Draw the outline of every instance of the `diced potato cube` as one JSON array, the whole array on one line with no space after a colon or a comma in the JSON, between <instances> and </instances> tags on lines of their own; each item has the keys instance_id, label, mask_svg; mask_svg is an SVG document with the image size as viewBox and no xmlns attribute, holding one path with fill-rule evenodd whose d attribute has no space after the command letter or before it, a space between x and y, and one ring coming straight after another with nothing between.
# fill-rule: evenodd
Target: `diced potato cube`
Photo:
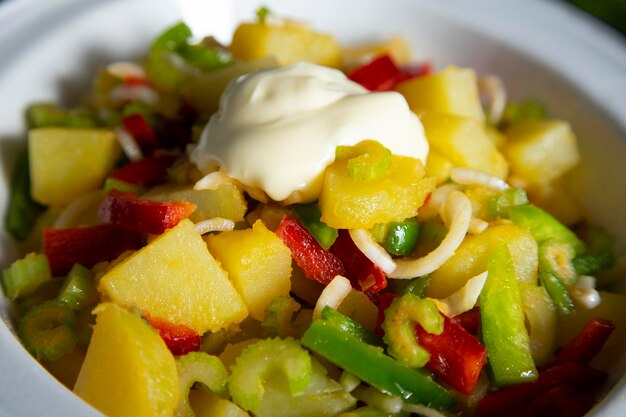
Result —
<instances>
[{"instance_id":1,"label":"diced potato cube","mask_svg":"<svg viewBox=\"0 0 626 417\"><path fill-rule=\"evenodd\" d=\"M491 251L500 243L506 243L511 254L518 282L536 282L537 278L538 258L538 247L536 242L529 232L517 226L510 224L505 224L490 227L480 234L467 237L462 243L451 258L430 275L430 284L425 293L430 297L439 298L445 298L459 289L471 278L487 270L487 262Z\"/></svg>"},{"instance_id":2,"label":"diced potato cube","mask_svg":"<svg viewBox=\"0 0 626 417\"><path fill-rule=\"evenodd\" d=\"M450 172L454 165L450 160L438 152L433 150L430 150L427 158L425 170L427 176L434 177L436 178L437 184L441 184L447 181L450 177Z\"/></svg>"},{"instance_id":3,"label":"diced potato cube","mask_svg":"<svg viewBox=\"0 0 626 417\"><path fill-rule=\"evenodd\" d=\"M227 272L230 279L246 304L252 318L262 320L265 316L265 311L267 307L276 297L289 295L291 270L291 253L288 247L272 232L267 229L261 221L256 221L252 228L222 233L208 236L206 241L210 251L222 265Z\"/></svg>"},{"instance_id":4,"label":"diced potato cube","mask_svg":"<svg viewBox=\"0 0 626 417\"><path fill-rule=\"evenodd\" d=\"M450 160L456 166L477 169L504 179L508 173L508 164L504 157L496 148L493 143L488 137L483 122L467 117L431 112L422 112L420 117L425 129L426 136L432 149Z\"/></svg>"},{"instance_id":5,"label":"diced potato cube","mask_svg":"<svg viewBox=\"0 0 626 417\"><path fill-rule=\"evenodd\" d=\"M121 150L113 132L109 130L96 129L41 128L30 130L28 139L31 182L31 194L35 200L45 205L51 205L64 206L85 193L99 188L119 157Z\"/></svg>"},{"instance_id":6,"label":"diced potato cube","mask_svg":"<svg viewBox=\"0 0 626 417\"><path fill-rule=\"evenodd\" d=\"M503 150L511 165L512 174L520 177L530 183L549 183L561 176L576 165L580 159L576 138L568 122L558 120L526 120L514 124L505 132L508 138L508 142Z\"/></svg>"},{"instance_id":7,"label":"diced potato cube","mask_svg":"<svg viewBox=\"0 0 626 417\"><path fill-rule=\"evenodd\" d=\"M287 65L302 60L326 66L338 68L341 64L341 50L339 45L332 36L311 31L309 27L292 22L286 22L280 25L275 25L267 23L245 23L240 25L234 33L230 49L236 58L245 61L253 60L268 56L274 56L281 65Z\"/></svg>"},{"instance_id":8,"label":"diced potato cube","mask_svg":"<svg viewBox=\"0 0 626 417\"><path fill-rule=\"evenodd\" d=\"M441 113L446 113L473 118L483 123L485 117L480 100L476 74L473 69L450 66L443 70L432 74L407 80L397 85L396 90L403 94L412 110L417 113L424 110Z\"/></svg>"},{"instance_id":9,"label":"diced potato cube","mask_svg":"<svg viewBox=\"0 0 626 417\"><path fill-rule=\"evenodd\" d=\"M411 55L410 48L406 40L403 36L395 36L387 40L380 42L375 42L345 47L342 50L342 68L352 69L366 63L377 56L388 54L397 65L402 66L410 64L411 60Z\"/></svg>"},{"instance_id":10,"label":"diced potato cube","mask_svg":"<svg viewBox=\"0 0 626 417\"><path fill-rule=\"evenodd\" d=\"M107 416L116 417L137 416L135 417L171 416L178 403L179 390L178 383L178 374L174 358L157 332L139 317L112 303L103 303L94 310L97 316L92 338L82 367L74 388L75 393Z\"/></svg>"},{"instance_id":11,"label":"diced potato cube","mask_svg":"<svg viewBox=\"0 0 626 417\"><path fill-rule=\"evenodd\" d=\"M424 177L424 168L420 160L393 155L389 170L382 178L374 180L361 180L353 178L348 174L348 159L337 160L326 169L319 204L322 215L321 220L332 227L347 229L355 228L368 229L379 223L401 220L415 216L418 209L435 186L435 179L430 177Z\"/></svg>"},{"instance_id":12,"label":"diced potato cube","mask_svg":"<svg viewBox=\"0 0 626 417\"><path fill-rule=\"evenodd\" d=\"M174 324L182 324L201 334L208 330L216 331L235 323L239 323L248 315L248 311L240 296L228 279L226 274L209 252L204 242L191 221L184 219L176 226L157 237L146 246L122 261L106 273L100 280L99 290L115 302L122 305L136 308L154 317L162 318Z\"/></svg>"},{"instance_id":13,"label":"diced potato cube","mask_svg":"<svg viewBox=\"0 0 626 417\"><path fill-rule=\"evenodd\" d=\"M141 196L149 200L162 202L179 201L186 201L196 205L196 210L188 217L192 222L196 223L200 221L216 217L220 217L232 220L236 222L243 221L247 208L247 204L241 190L234 185L230 184L224 184L214 190L194 190L192 186L174 186L168 185L156 187Z\"/></svg>"}]
</instances>

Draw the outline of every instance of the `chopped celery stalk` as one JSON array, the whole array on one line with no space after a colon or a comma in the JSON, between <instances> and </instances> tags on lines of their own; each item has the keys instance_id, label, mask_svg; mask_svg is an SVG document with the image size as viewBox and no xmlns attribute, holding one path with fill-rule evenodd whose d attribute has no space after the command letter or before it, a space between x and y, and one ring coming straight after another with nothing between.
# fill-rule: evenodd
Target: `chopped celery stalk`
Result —
<instances>
[{"instance_id":1,"label":"chopped celery stalk","mask_svg":"<svg viewBox=\"0 0 626 417\"><path fill-rule=\"evenodd\" d=\"M499 195L495 195L488 198L488 213L495 218L508 218L509 215L508 211L510 207L526 204L529 202L526 192L522 189L518 188L509 188Z\"/></svg>"},{"instance_id":2,"label":"chopped celery stalk","mask_svg":"<svg viewBox=\"0 0 626 417\"><path fill-rule=\"evenodd\" d=\"M96 317L92 312L91 308L86 308L77 312L76 313L76 319L74 329L77 340L77 344L83 348L87 348L91 340L93 332L93 326L95 325Z\"/></svg>"},{"instance_id":3,"label":"chopped celery stalk","mask_svg":"<svg viewBox=\"0 0 626 417\"><path fill-rule=\"evenodd\" d=\"M301 305L292 298L288 296L275 298L266 309L265 317L262 323L262 327L272 336L286 337L291 336L295 336L291 324L293 316L300 309Z\"/></svg>"},{"instance_id":4,"label":"chopped celery stalk","mask_svg":"<svg viewBox=\"0 0 626 417\"><path fill-rule=\"evenodd\" d=\"M142 186L130 183L110 177L105 180L105 182L103 187L105 194L114 189L124 192L129 192L134 193L140 195L147 191L147 188Z\"/></svg>"},{"instance_id":5,"label":"chopped celery stalk","mask_svg":"<svg viewBox=\"0 0 626 417\"><path fill-rule=\"evenodd\" d=\"M433 301L421 298L410 293L394 299L390 306L385 311L385 319L381 327L385 330L384 339L389 347L389 354L404 364L416 368L422 367L430 360L430 353L420 345L415 335L415 325L419 324L430 334L440 335L443 331L444 325L444 320Z\"/></svg>"},{"instance_id":6,"label":"chopped celery stalk","mask_svg":"<svg viewBox=\"0 0 626 417\"><path fill-rule=\"evenodd\" d=\"M399 222L393 222L389 225L384 242L384 247L387 252L393 255L400 256L405 256L411 254L415 249L419 240L420 230L420 225L416 217Z\"/></svg>"},{"instance_id":7,"label":"chopped celery stalk","mask_svg":"<svg viewBox=\"0 0 626 417\"><path fill-rule=\"evenodd\" d=\"M551 215L545 211L532 204L522 204L524 205L513 206L509 208L509 218L517 225L528 230L538 243L552 239L571 245L577 255L585 251L585 244L568 228Z\"/></svg>"},{"instance_id":8,"label":"chopped celery stalk","mask_svg":"<svg viewBox=\"0 0 626 417\"><path fill-rule=\"evenodd\" d=\"M499 244L493 251L488 261L488 276L480 296L482 335L495 386L505 386L535 380L538 374L532 357L529 338L525 325L525 319L521 296L510 252L505 244Z\"/></svg>"},{"instance_id":9,"label":"chopped celery stalk","mask_svg":"<svg viewBox=\"0 0 626 417\"><path fill-rule=\"evenodd\" d=\"M15 301L16 312L18 317L23 316L29 309L46 301L51 300L56 298L59 292L62 281L57 279L53 279L45 282L33 293Z\"/></svg>"},{"instance_id":10,"label":"chopped celery stalk","mask_svg":"<svg viewBox=\"0 0 626 417\"><path fill-rule=\"evenodd\" d=\"M558 277L547 271L540 271L540 279L548 294L552 300L560 314L567 315L573 311L574 307L573 301L565 285Z\"/></svg>"},{"instance_id":11,"label":"chopped celery stalk","mask_svg":"<svg viewBox=\"0 0 626 417\"><path fill-rule=\"evenodd\" d=\"M79 264L75 264L69 272L62 287L57 299L68 306L75 311L81 309L85 306L86 302L94 287L94 275L92 271Z\"/></svg>"},{"instance_id":12,"label":"chopped celery stalk","mask_svg":"<svg viewBox=\"0 0 626 417\"><path fill-rule=\"evenodd\" d=\"M508 125L525 120L541 120L547 118L547 112L544 106L535 101L529 100L519 103L511 102L507 102L502 118L502 124Z\"/></svg>"},{"instance_id":13,"label":"chopped celery stalk","mask_svg":"<svg viewBox=\"0 0 626 417\"><path fill-rule=\"evenodd\" d=\"M615 257L613 253L609 251L599 251L601 252L596 252L579 255L573 259L572 263L575 270L578 275L592 275L596 273L610 268L614 265Z\"/></svg>"},{"instance_id":14,"label":"chopped celery stalk","mask_svg":"<svg viewBox=\"0 0 626 417\"><path fill-rule=\"evenodd\" d=\"M572 262L574 258L574 250L572 246L552 239L548 239L539 245L539 270L547 272L558 278L563 284L568 285L574 284L577 278L577 274Z\"/></svg>"},{"instance_id":15,"label":"chopped celery stalk","mask_svg":"<svg viewBox=\"0 0 626 417\"><path fill-rule=\"evenodd\" d=\"M25 240L35 224L35 220L44 207L33 200L30 193L31 184L28 153L25 149L19 155L12 173L9 202L5 219L5 226L10 235L15 239L19 241Z\"/></svg>"},{"instance_id":16,"label":"chopped celery stalk","mask_svg":"<svg viewBox=\"0 0 626 417\"><path fill-rule=\"evenodd\" d=\"M420 277L413 280L402 290L401 295L408 294L408 293L413 294L419 297L424 297L425 291L428 287L430 283L430 276L426 276ZM400 280L403 281L405 280Z\"/></svg>"},{"instance_id":17,"label":"chopped celery stalk","mask_svg":"<svg viewBox=\"0 0 626 417\"><path fill-rule=\"evenodd\" d=\"M44 283L52 279L51 273L47 257L42 254L30 253L23 258L13 262L9 268L3 270L2 283L3 289L7 297L13 300L20 298L33 293Z\"/></svg>"},{"instance_id":18,"label":"chopped celery stalk","mask_svg":"<svg viewBox=\"0 0 626 417\"><path fill-rule=\"evenodd\" d=\"M189 402L189 391L196 382L200 384L214 393L220 395L225 394L227 386L228 372L218 357L202 352L191 352L183 356L178 357L176 361L179 378L179 403L175 412L176 417L193 417L195 414Z\"/></svg>"},{"instance_id":19,"label":"chopped celery stalk","mask_svg":"<svg viewBox=\"0 0 626 417\"><path fill-rule=\"evenodd\" d=\"M234 402L246 410L254 412L259 408L265 391L264 384L265 379L279 372L284 374L287 380L289 389L292 395L296 395L306 389L310 381L312 370L311 358L306 350L302 348L298 342L290 338L284 339L274 338L261 340L246 347L236 361L229 380L229 390Z\"/></svg>"},{"instance_id":20,"label":"chopped celery stalk","mask_svg":"<svg viewBox=\"0 0 626 417\"><path fill-rule=\"evenodd\" d=\"M382 348L365 343L347 331L324 319L314 320L302 339L303 345L343 369L353 374L365 382L387 394L401 397L406 402L416 404L422 404L440 409L450 409L455 403L454 397L445 389L432 380L426 373L406 366L385 354Z\"/></svg>"},{"instance_id":21,"label":"chopped celery stalk","mask_svg":"<svg viewBox=\"0 0 626 417\"><path fill-rule=\"evenodd\" d=\"M187 75L185 71L180 68L173 62L176 58L181 59L173 53L164 53L156 55L150 55L145 65L145 68L149 81L159 89L169 93L173 93L177 91L178 87L187 79Z\"/></svg>"},{"instance_id":22,"label":"chopped celery stalk","mask_svg":"<svg viewBox=\"0 0 626 417\"><path fill-rule=\"evenodd\" d=\"M210 71L219 69L231 65L234 61L232 55L218 48L202 44L196 44L194 45L190 45L178 50L178 54L190 64L204 71Z\"/></svg>"},{"instance_id":23,"label":"chopped celery stalk","mask_svg":"<svg viewBox=\"0 0 626 417\"><path fill-rule=\"evenodd\" d=\"M336 149L336 160L348 159L348 175L354 179L368 181L379 179L387 173L390 167L392 159L392 155L391 151L378 142L371 140L365 140L353 146L338 146Z\"/></svg>"},{"instance_id":24,"label":"chopped celery stalk","mask_svg":"<svg viewBox=\"0 0 626 417\"><path fill-rule=\"evenodd\" d=\"M321 216L321 212L317 203L317 202L306 204L297 204L292 206L300 222L311 234L322 247L327 250L329 249L338 237L338 230L327 225L320 220Z\"/></svg>"},{"instance_id":25,"label":"chopped celery stalk","mask_svg":"<svg viewBox=\"0 0 626 417\"><path fill-rule=\"evenodd\" d=\"M32 308L19 320L18 327L18 335L29 352L38 359L54 361L72 350L76 343L76 337L73 330L75 319L75 314L69 307L55 300L51 300Z\"/></svg>"},{"instance_id":26,"label":"chopped celery stalk","mask_svg":"<svg viewBox=\"0 0 626 417\"><path fill-rule=\"evenodd\" d=\"M166 52L173 52L187 45L187 41L192 35L190 28L185 24L180 22L170 27L160 34L153 42L150 49L150 54L160 54Z\"/></svg>"},{"instance_id":27,"label":"chopped celery stalk","mask_svg":"<svg viewBox=\"0 0 626 417\"><path fill-rule=\"evenodd\" d=\"M66 126L68 121L69 116L67 111L58 107L55 104L42 103L31 105L27 110L26 117L29 128L34 128L56 126Z\"/></svg>"},{"instance_id":28,"label":"chopped celery stalk","mask_svg":"<svg viewBox=\"0 0 626 417\"><path fill-rule=\"evenodd\" d=\"M359 323L342 313L326 305L322 311L321 317L336 327L348 333L352 336L365 343L376 346L384 347L383 341L377 334L366 328Z\"/></svg>"}]
</instances>

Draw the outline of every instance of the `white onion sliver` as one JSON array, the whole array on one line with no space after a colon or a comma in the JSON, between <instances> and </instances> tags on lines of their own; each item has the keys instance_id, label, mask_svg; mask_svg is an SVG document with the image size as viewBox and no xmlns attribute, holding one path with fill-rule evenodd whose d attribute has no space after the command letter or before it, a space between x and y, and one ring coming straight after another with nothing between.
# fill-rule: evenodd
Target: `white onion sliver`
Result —
<instances>
[{"instance_id":1,"label":"white onion sliver","mask_svg":"<svg viewBox=\"0 0 626 417\"><path fill-rule=\"evenodd\" d=\"M317 301L313 314L313 319L319 318L324 307L328 306L337 309L341 303L348 295L352 289L350 281L346 278L340 275L336 275L330 283L324 288Z\"/></svg>"},{"instance_id":2,"label":"white onion sliver","mask_svg":"<svg viewBox=\"0 0 626 417\"><path fill-rule=\"evenodd\" d=\"M502 118L506 107L507 97L505 88L503 82L499 77L492 75L487 75L479 78L478 80L480 91L486 98L486 104L489 120L492 124L497 125Z\"/></svg>"},{"instance_id":3,"label":"white onion sliver","mask_svg":"<svg viewBox=\"0 0 626 417\"><path fill-rule=\"evenodd\" d=\"M486 271L468 280L464 286L451 295L444 299L432 299L442 313L449 317L454 317L465 312L470 310L475 306L486 281L488 274Z\"/></svg>"},{"instance_id":4,"label":"white onion sliver","mask_svg":"<svg viewBox=\"0 0 626 417\"><path fill-rule=\"evenodd\" d=\"M339 384L343 387L346 392L351 392L355 389L361 384L361 380L353 374L349 372L344 370L341 375L339 380Z\"/></svg>"},{"instance_id":5,"label":"white onion sliver","mask_svg":"<svg viewBox=\"0 0 626 417\"><path fill-rule=\"evenodd\" d=\"M445 417L447 416L438 411L432 408L417 404L404 404L402 411L418 414L424 417Z\"/></svg>"},{"instance_id":6,"label":"white onion sliver","mask_svg":"<svg viewBox=\"0 0 626 417\"><path fill-rule=\"evenodd\" d=\"M210 232L219 231L230 231L234 230L235 224L233 220L217 217L205 220L196 223L194 226L197 232L202 235Z\"/></svg>"},{"instance_id":7,"label":"white onion sliver","mask_svg":"<svg viewBox=\"0 0 626 417\"><path fill-rule=\"evenodd\" d=\"M505 181L498 177L479 170L467 168L453 167L450 172L451 179L457 183L465 185L481 185L499 191L503 191L511 187Z\"/></svg>"},{"instance_id":8,"label":"white onion sliver","mask_svg":"<svg viewBox=\"0 0 626 417\"><path fill-rule=\"evenodd\" d=\"M121 102L119 103L134 101L141 101L151 106L155 106L158 102L159 98L158 93L150 87L143 85L132 85L120 84L109 91L109 99L114 102Z\"/></svg>"},{"instance_id":9,"label":"white onion sliver","mask_svg":"<svg viewBox=\"0 0 626 417\"><path fill-rule=\"evenodd\" d=\"M426 221L435 218L439 215L441 208L451 193L460 189L459 185L455 184L445 184L434 190L427 202L423 206L419 208L419 219Z\"/></svg>"},{"instance_id":10,"label":"white onion sliver","mask_svg":"<svg viewBox=\"0 0 626 417\"><path fill-rule=\"evenodd\" d=\"M351 229L349 232L350 236L355 244L362 253L375 264L383 270L387 275L396 269L396 264L390 255L385 250L382 246L375 242L373 238L367 230L361 229Z\"/></svg>"},{"instance_id":11,"label":"white onion sliver","mask_svg":"<svg viewBox=\"0 0 626 417\"><path fill-rule=\"evenodd\" d=\"M427 255L421 258L415 259L401 259L396 261L397 267L387 275L391 278L412 278L422 276L430 273L437 269L452 256L465 237L472 217L472 208L469 200L461 191L454 191L449 196L442 209L443 213L450 223L448 233L439 246Z\"/></svg>"},{"instance_id":12,"label":"white onion sliver","mask_svg":"<svg viewBox=\"0 0 626 417\"><path fill-rule=\"evenodd\" d=\"M225 174L221 171L215 171L206 175L195 183L193 187L195 191L196 190L214 190L220 187L220 186L231 182L230 178Z\"/></svg>"},{"instance_id":13,"label":"white onion sliver","mask_svg":"<svg viewBox=\"0 0 626 417\"><path fill-rule=\"evenodd\" d=\"M135 62L125 61L121 61L119 62L115 62L107 66L107 72L119 78L124 80L130 78L142 79L146 79L147 75L143 67Z\"/></svg>"},{"instance_id":14,"label":"white onion sliver","mask_svg":"<svg viewBox=\"0 0 626 417\"><path fill-rule=\"evenodd\" d=\"M66 228L76 226L74 223L76 219L88 209L94 205L104 197L100 189L81 196L77 198L64 208L64 209L57 217L52 227L55 228Z\"/></svg>"},{"instance_id":15,"label":"white onion sliver","mask_svg":"<svg viewBox=\"0 0 626 417\"><path fill-rule=\"evenodd\" d=\"M489 223L481 219L475 217L471 219L470 224L468 229L468 233L473 234L479 234L483 232L489 227Z\"/></svg>"},{"instance_id":16,"label":"white onion sliver","mask_svg":"<svg viewBox=\"0 0 626 417\"><path fill-rule=\"evenodd\" d=\"M585 288L577 286L570 286L568 289L571 296L574 302L581 307L589 310L594 308L598 306L601 301L601 297L598 291L592 288Z\"/></svg>"},{"instance_id":17,"label":"white onion sliver","mask_svg":"<svg viewBox=\"0 0 626 417\"><path fill-rule=\"evenodd\" d=\"M142 152L139 146L133 137L122 127L118 126L114 130L115 135L122 149L125 154L130 160L134 162L139 160L143 158Z\"/></svg>"},{"instance_id":18,"label":"white onion sliver","mask_svg":"<svg viewBox=\"0 0 626 417\"><path fill-rule=\"evenodd\" d=\"M592 276L586 275L581 275L578 279L576 286L583 288L595 289L596 287L596 278Z\"/></svg>"}]
</instances>

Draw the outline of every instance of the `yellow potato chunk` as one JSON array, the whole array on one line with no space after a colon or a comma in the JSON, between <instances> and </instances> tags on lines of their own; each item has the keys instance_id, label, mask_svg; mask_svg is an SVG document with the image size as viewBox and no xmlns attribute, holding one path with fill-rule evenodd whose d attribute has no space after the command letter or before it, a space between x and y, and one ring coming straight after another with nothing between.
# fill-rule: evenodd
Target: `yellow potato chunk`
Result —
<instances>
[{"instance_id":1,"label":"yellow potato chunk","mask_svg":"<svg viewBox=\"0 0 626 417\"><path fill-rule=\"evenodd\" d=\"M230 50L237 59L244 61L259 59L266 56L274 56L278 61L280 65L288 65L297 61L302 60L326 66L338 68L341 64L341 53L340 46L332 36L311 31L309 27L292 22L286 22L280 25L276 25L258 22L260 23L244 23L237 28L233 36Z\"/></svg>"},{"instance_id":2,"label":"yellow potato chunk","mask_svg":"<svg viewBox=\"0 0 626 417\"><path fill-rule=\"evenodd\" d=\"M159 335L139 317L112 303L103 303L94 310L97 317L92 338L85 359L74 388L76 394L103 413L111 417L172 416L178 401L178 377L175 359Z\"/></svg>"},{"instance_id":3,"label":"yellow potato chunk","mask_svg":"<svg viewBox=\"0 0 626 417\"><path fill-rule=\"evenodd\" d=\"M420 114L420 118L424 126L426 135L432 150L447 158L456 166L477 169L504 179L508 173L508 163L489 138L483 122L472 118L428 111Z\"/></svg>"},{"instance_id":4,"label":"yellow potato chunk","mask_svg":"<svg viewBox=\"0 0 626 417\"><path fill-rule=\"evenodd\" d=\"M207 236L206 241L210 251L222 265L227 272L230 279L248 308L251 317L261 321L265 316L265 311L267 307L276 297L289 295L291 280L291 252L285 244L259 220L255 222L252 228L228 232Z\"/></svg>"},{"instance_id":5,"label":"yellow potato chunk","mask_svg":"<svg viewBox=\"0 0 626 417\"><path fill-rule=\"evenodd\" d=\"M106 273L100 280L99 290L113 301L124 306L133 307L152 316L164 319L175 324L182 324L201 334L209 330L216 331L242 321L249 314L246 306L220 266L210 253L201 237L195 230L192 222L186 219L156 238L146 246L122 261Z\"/></svg>"},{"instance_id":6,"label":"yellow potato chunk","mask_svg":"<svg viewBox=\"0 0 626 417\"><path fill-rule=\"evenodd\" d=\"M482 122L485 118L480 100L476 74L473 69L450 66L443 70L426 76L414 78L400 83L396 88L406 99L411 109L417 113L424 110L441 113L447 113L472 118Z\"/></svg>"},{"instance_id":7,"label":"yellow potato chunk","mask_svg":"<svg viewBox=\"0 0 626 417\"><path fill-rule=\"evenodd\" d=\"M434 189L436 180L430 177L424 177L424 168L422 162L413 158L394 155L387 173L382 178L371 180L360 180L351 177L348 172L348 159L339 160L330 165L326 170L319 202L322 215L321 220L331 227L347 229L354 228L369 229L377 223L386 223L413 217L417 214L417 210L424 202L429 193Z\"/></svg>"},{"instance_id":8,"label":"yellow potato chunk","mask_svg":"<svg viewBox=\"0 0 626 417\"><path fill-rule=\"evenodd\" d=\"M236 222L243 221L247 208L247 204L241 190L233 184L224 184L214 190L194 190L191 185L176 186L166 185L153 188L141 197L152 201L167 202L186 201L196 205L196 208L189 217L192 222L196 223L200 221L216 217L220 217L232 220Z\"/></svg>"},{"instance_id":9,"label":"yellow potato chunk","mask_svg":"<svg viewBox=\"0 0 626 417\"><path fill-rule=\"evenodd\" d=\"M30 131L28 139L31 182L31 194L36 201L45 205L64 206L85 193L100 188L105 178L113 168L120 154L120 147L113 132L109 130L97 129L39 128Z\"/></svg>"},{"instance_id":10,"label":"yellow potato chunk","mask_svg":"<svg viewBox=\"0 0 626 417\"><path fill-rule=\"evenodd\" d=\"M395 63L400 66L411 64L411 55L410 48L405 37L401 36L395 36L384 41L367 43L342 48L342 56L343 68L351 69L365 64L374 58L385 54L390 56Z\"/></svg>"},{"instance_id":11,"label":"yellow potato chunk","mask_svg":"<svg viewBox=\"0 0 626 417\"><path fill-rule=\"evenodd\" d=\"M425 170L427 176L435 177L438 185L447 181L450 177L450 172L454 165L450 160L441 154L434 150L430 150L427 158Z\"/></svg>"},{"instance_id":12,"label":"yellow potato chunk","mask_svg":"<svg viewBox=\"0 0 626 417\"><path fill-rule=\"evenodd\" d=\"M505 132L508 140L503 152L510 162L512 173L530 183L549 183L561 176L576 165L580 159L576 138L573 133L569 123L559 120L529 120L516 123Z\"/></svg>"},{"instance_id":13,"label":"yellow potato chunk","mask_svg":"<svg viewBox=\"0 0 626 417\"><path fill-rule=\"evenodd\" d=\"M489 255L498 244L503 243L507 245L512 257L516 276L519 282L536 282L538 263L538 248L536 242L529 232L517 226L510 224L505 224L490 227L480 234L467 237L458 248L454 255L439 268L430 275L430 284L426 291L427 296L435 298L445 298L459 289L471 278L486 271Z\"/></svg>"}]
</instances>

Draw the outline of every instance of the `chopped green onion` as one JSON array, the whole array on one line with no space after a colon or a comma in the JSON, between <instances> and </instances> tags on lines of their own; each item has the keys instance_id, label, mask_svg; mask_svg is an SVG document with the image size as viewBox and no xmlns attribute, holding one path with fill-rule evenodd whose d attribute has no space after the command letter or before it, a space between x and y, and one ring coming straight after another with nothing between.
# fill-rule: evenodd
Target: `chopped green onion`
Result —
<instances>
[{"instance_id":1,"label":"chopped green onion","mask_svg":"<svg viewBox=\"0 0 626 417\"><path fill-rule=\"evenodd\" d=\"M69 272L58 296L58 300L74 310L79 310L84 307L94 287L93 278L94 280L94 275L92 271L79 264L75 264Z\"/></svg>"},{"instance_id":2,"label":"chopped green onion","mask_svg":"<svg viewBox=\"0 0 626 417\"><path fill-rule=\"evenodd\" d=\"M76 343L76 336L73 330L75 319L75 314L69 307L55 300L51 300L32 308L19 320L18 327L18 335L29 352L38 359L54 361L72 350Z\"/></svg>"},{"instance_id":3,"label":"chopped green onion","mask_svg":"<svg viewBox=\"0 0 626 417\"><path fill-rule=\"evenodd\" d=\"M6 296L13 300L20 298L33 293L45 282L50 281L52 277L47 257L45 255L32 253L27 255L23 258L13 262L9 268L3 270L2 285Z\"/></svg>"},{"instance_id":4,"label":"chopped green onion","mask_svg":"<svg viewBox=\"0 0 626 417\"><path fill-rule=\"evenodd\" d=\"M175 412L176 417L193 417L195 414L189 402L189 391L195 383L199 383L214 393L220 395L226 392L228 373L219 358L203 352L191 352L183 356L178 357L176 361L179 378L179 387L180 397L178 406Z\"/></svg>"},{"instance_id":5,"label":"chopped green onion","mask_svg":"<svg viewBox=\"0 0 626 417\"><path fill-rule=\"evenodd\" d=\"M23 150L17 158L16 164L12 172L9 203L5 220L5 225L6 229L13 238L21 242L26 239L34 226L37 216L43 211L44 207L32 199L30 192L31 185L29 165L29 158L27 150Z\"/></svg>"},{"instance_id":6,"label":"chopped green onion","mask_svg":"<svg viewBox=\"0 0 626 417\"><path fill-rule=\"evenodd\" d=\"M300 222L311 234L324 249L328 250L338 237L338 230L327 225L321 221L321 212L317 203L317 202L306 204L297 204L292 206Z\"/></svg>"}]
</instances>

